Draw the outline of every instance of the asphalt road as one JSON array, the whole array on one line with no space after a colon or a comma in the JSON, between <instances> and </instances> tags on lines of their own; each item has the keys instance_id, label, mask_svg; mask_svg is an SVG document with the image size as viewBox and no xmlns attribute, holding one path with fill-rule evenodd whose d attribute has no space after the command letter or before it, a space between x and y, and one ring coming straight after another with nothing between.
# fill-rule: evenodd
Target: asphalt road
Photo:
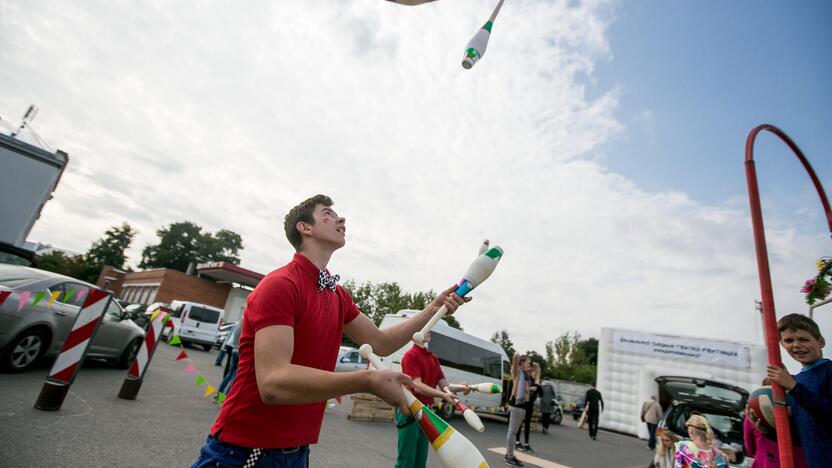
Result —
<instances>
[{"instance_id":1,"label":"asphalt road","mask_svg":"<svg viewBox=\"0 0 832 468\"><path fill-rule=\"evenodd\" d=\"M0 466L17 467L187 467L195 460L218 410L217 406L202 396L205 387L195 388L194 375L185 373L187 361L174 361L180 348L161 343L146 375L137 399L132 401L116 398L127 371L114 369L103 363L93 362L84 365L59 411L45 412L33 408L50 366L47 362L22 374L0 374ZM396 462L396 431L392 423L347 421L353 401L344 397L342 404L328 409L319 443L311 451L311 467L392 467ZM601 431L596 442L588 438L586 431L577 429L570 418L563 425L551 427L550 434L533 433L530 442L539 460L525 465L551 467L645 467L652 454L644 448L644 442L628 436ZM506 425L501 419L484 420L486 431L480 434L468 427L463 418L458 417L449 422L479 448L491 466L504 466L501 454L495 451L505 446ZM217 386L221 379L221 368L213 365L216 351L206 352L201 349L186 348L195 366L206 378L209 384ZM435 454L430 454L428 466L438 468L442 466Z\"/></svg>"}]
</instances>

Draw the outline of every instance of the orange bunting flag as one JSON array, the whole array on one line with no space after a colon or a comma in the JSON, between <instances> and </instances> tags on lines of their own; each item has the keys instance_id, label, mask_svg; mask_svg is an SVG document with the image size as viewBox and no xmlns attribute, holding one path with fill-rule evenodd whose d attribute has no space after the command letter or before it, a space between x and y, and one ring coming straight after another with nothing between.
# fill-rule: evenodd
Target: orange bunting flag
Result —
<instances>
[{"instance_id":1,"label":"orange bunting flag","mask_svg":"<svg viewBox=\"0 0 832 468\"><path fill-rule=\"evenodd\" d=\"M204 397L207 397L215 392L216 388L212 386L209 384L206 389L204 393Z\"/></svg>"}]
</instances>

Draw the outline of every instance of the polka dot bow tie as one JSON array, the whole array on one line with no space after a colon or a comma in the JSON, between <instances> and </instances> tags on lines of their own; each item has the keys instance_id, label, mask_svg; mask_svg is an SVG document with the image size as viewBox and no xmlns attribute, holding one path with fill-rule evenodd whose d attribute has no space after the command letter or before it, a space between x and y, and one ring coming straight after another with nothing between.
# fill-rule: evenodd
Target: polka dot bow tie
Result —
<instances>
[{"instance_id":1,"label":"polka dot bow tie","mask_svg":"<svg viewBox=\"0 0 832 468\"><path fill-rule=\"evenodd\" d=\"M336 290L337 283L340 279L340 276L336 274L336 275L331 276L325 271L320 271L318 281L318 292L322 292L326 288L332 291Z\"/></svg>"}]
</instances>

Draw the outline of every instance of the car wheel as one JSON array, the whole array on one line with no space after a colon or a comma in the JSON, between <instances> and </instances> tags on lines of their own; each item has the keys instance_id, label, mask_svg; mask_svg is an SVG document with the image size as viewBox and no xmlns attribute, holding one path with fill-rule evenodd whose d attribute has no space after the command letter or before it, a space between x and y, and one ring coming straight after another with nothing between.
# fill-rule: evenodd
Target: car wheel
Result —
<instances>
[{"instance_id":1,"label":"car wheel","mask_svg":"<svg viewBox=\"0 0 832 468\"><path fill-rule=\"evenodd\" d=\"M46 335L40 330L36 329L32 329L23 332L12 341L2 356L2 367L12 372L22 372L33 365L43 354L47 349Z\"/></svg>"},{"instance_id":2,"label":"car wheel","mask_svg":"<svg viewBox=\"0 0 832 468\"><path fill-rule=\"evenodd\" d=\"M555 409L555 411L552 416L552 424L556 425L560 425L562 423L563 415L562 411L559 409Z\"/></svg>"},{"instance_id":3,"label":"car wheel","mask_svg":"<svg viewBox=\"0 0 832 468\"><path fill-rule=\"evenodd\" d=\"M213 345L209 344L201 344L202 348L206 351L211 351L213 347Z\"/></svg>"},{"instance_id":4,"label":"car wheel","mask_svg":"<svg viewBox=\"0 0 832 468\"><path fill-rule=\"evenodd\" d=\"M124 350L116 363L116 367L120 369L127 369L132 363L139 351L142 341L139 337L130 343Z\"/></svg>"},{"instance_id":5,"label":"car wheel","mask_svg":"<svg viewBox=\"0 0 832 468\"><path fill-rule=\"evenodd\" d=\"M455 406L443 400L441 407L438 412L439 416L446 421L450 420L454 416Z\"/></svg>"}]
</instances>

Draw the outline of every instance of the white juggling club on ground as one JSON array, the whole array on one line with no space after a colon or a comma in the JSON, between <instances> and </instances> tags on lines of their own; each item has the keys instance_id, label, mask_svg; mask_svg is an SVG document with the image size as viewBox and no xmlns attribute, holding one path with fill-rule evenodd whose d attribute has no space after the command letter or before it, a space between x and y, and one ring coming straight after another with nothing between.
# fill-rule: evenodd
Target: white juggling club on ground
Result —
<instances>
[{"instance_id":1,"label":"white juggling club on ground","mask_svg":"<svg viewBox=\"0 0 832 468\"><path fill-rule=\"evenodd\" d=\"M455 292L458 296L463 297L487 279L494 271L503 254L503 250L498 246L494 246L489 248L482 254L476 258L458 284L458 288ZM447 312L447 308L443 305L434 315L424 327L413 335L413 341L420 345L424 344L424 337L432 328Z\"/></svg>"},{"instance_id":2,"label":"white juggling club on ground","mask_svg":"<svg viewBox=\"0 0 832 468\"><path fill-rule=\"evenodd\" d=\"M418 400L405 387L401 387L410 410L413 416L428 439L445 468L488 468L489 466L476 447L465 437ZM359 349L359 354L370 362L375 369L384 369L382 362L373 352L372 346L364 343Z\"/></svg>"},{"instance_id":3,"label":"white juggling club on ground","mask_svg":"<svg viewBox=\"0 0 832 468\"><path fill-rule=\"evenodd\" d=\"M488 21L483 26L471 39L466 46L466 48L462 63L463 68L468 69L472 68L474 64L478 62L485 53L493 24L504 0L500 0Z\"/></svg>"}]
</instances>

